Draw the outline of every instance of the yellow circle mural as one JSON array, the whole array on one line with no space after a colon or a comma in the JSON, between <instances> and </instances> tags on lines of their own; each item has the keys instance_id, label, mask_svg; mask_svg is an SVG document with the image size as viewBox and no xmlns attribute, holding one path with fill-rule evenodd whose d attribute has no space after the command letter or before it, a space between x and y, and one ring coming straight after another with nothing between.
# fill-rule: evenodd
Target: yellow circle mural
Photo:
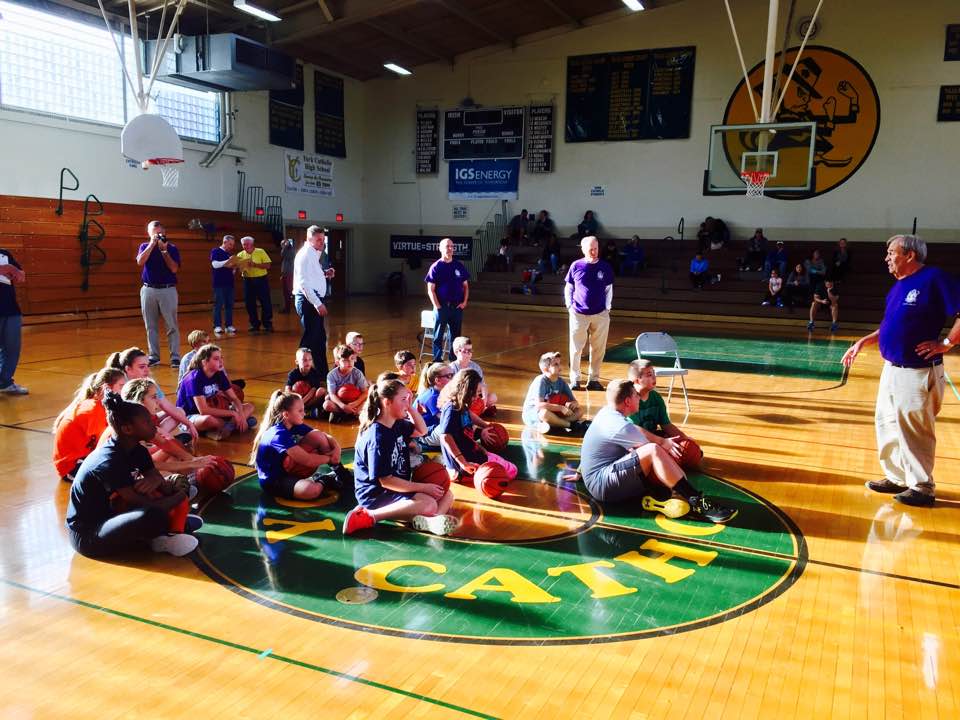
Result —
<instances>
[{"instance_id":1,"label":"yellow circle mural","mask_svg":"<svg viewBox=\"0 0 960 720\"><path fill-rule=\"evenodd\" d=\"M817 137L815 143L812 191L804 194L768 192L768 196L783 199L804 199L828 192L849 179L863 164L873 148L880 127L880 103L876 87L865 69L851 57L835 49L821 46L807 46L800 58L774 122L817 122ZM728 102L723 124L750 124L756 122L749 94L753 92L756 105L760 106L764 65L762 61L748 73L749 83L740 82ZM784 63L779 52L776 58L774 106L800 48L787 49ZM803 143L803 138L797 138L798 149Z\"/></svg>"}]
</instances>

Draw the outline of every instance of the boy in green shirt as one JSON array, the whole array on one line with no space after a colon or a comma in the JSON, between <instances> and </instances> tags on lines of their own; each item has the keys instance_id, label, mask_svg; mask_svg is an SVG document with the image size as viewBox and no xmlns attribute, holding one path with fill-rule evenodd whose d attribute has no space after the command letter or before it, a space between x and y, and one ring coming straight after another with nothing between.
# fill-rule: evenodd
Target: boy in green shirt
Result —
<instances>
[{"instance_id":1,"label":"boy in green shirt","mask_svg":"<svg viewBox=\"0 0 960 720\"><path fill-rule=\"evenodd\" d=\"M628 370L628 378L634 385L640 400L638 411L629 416L630 421L639 427L647 434L665 438L673 441L672 446L667 448L671 455L678 459L684 455L678 443L684 440L693 440L671 422L663 398L656 390L656 371L650 360L638 359L631 363Z\"/></svg>"}]
</instances>

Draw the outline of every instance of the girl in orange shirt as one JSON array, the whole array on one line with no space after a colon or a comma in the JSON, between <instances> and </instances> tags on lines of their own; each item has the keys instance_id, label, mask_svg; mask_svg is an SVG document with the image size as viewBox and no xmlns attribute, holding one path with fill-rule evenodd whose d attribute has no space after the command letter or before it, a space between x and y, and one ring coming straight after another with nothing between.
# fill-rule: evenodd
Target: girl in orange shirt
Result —
<instances>
[{"instance_id":1,"label":"girl in orange shirt","mask_svg":"<svg viewBox=\"0 0 960 720\"><path fill-rule=\"evenodd\" d=\"M107 417L102 401L106 391L119 392L126 379L122 371L112 368L105 368L89 376L82 381L69 405L58 415L53 427L55 438L53 460L56 470L64 481L72 482L76 471L83 460L95 449L100 436L107 425Z\"/></svg>"}]
</instances>

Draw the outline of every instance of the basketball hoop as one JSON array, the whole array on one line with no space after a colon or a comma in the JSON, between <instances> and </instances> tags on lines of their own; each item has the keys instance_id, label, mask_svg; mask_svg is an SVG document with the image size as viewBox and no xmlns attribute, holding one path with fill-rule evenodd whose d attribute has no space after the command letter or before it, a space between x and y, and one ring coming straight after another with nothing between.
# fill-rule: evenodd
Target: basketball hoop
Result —
<instances>
[{"instance_id":1,"label":"basketball hoop","mask_svg":"<svg viewBox=\"0 0 960 720\"><path fill-rule=\"evenodd\" d=\"M740 176L746 186L746 198L759 198L764 196L764 192L767 182L771 176L771 173L766 171L742 171Z\"/></svg>"},{"instance_id":2,"label":"basketball hoop","mask_svg":"<svg viewBox=\"0 0 960 720\"><path fill-rule=\"evenodd\" d=\"M167 158L154 158L143 161L142 166L145 171L151 167L156 166L160 168L162 179L162 187L173 188L178 187L179 179L179 164L183 163L183 159Z\"/></svg>"}]
</instances>

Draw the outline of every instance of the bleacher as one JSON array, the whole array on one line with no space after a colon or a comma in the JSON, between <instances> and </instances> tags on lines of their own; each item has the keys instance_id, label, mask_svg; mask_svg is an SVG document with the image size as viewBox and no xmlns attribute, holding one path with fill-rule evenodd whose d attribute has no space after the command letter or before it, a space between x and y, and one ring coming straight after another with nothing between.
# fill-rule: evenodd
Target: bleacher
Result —
<instances>
[{"instance_id":1,"label":"bleacher","mask_svg":"<svg viewBox=\"0 0 960 720\"><path fill-rule=\"evenodd\" d=\"M618 276L615 281L614 310L659 315L665 317L684 316L760 323L797 324L806 322L809 305L792 309L760 305L766 290L766 281L761 272L740 272L736 260L745 254L745 241L736 241L721 249L705 253L712 274L720 274L721 280L700 290L693 289L689 280L689 264L696 251L697 240L649 239L641 240L648 266L635 277ZM854 324L877 325L882 317L885 295L894 282L884 263L885 240L877 242L850 243L853 269L840 284L840 326ZM546 273L534 286L534 294L517 294L523 283L523 271L535 266L541 255L541 247L513 247L514 259L512 272L481 272L471 287L471 301L548 308L563 308L563 274ZM939 243L928 247L930 264L960 274L960 244ZM788 271L818 247L828 264L836 243L786 242L789 258ZM576 240L564 239L561 243L561 263L566 265L582 256ZM823 308L818 316L818 325L829 326L829 313ZM615 239L619 249L626 245L627 239ZM601 254L608 238L600 238Z\"/></svg>"}]
</instances>

